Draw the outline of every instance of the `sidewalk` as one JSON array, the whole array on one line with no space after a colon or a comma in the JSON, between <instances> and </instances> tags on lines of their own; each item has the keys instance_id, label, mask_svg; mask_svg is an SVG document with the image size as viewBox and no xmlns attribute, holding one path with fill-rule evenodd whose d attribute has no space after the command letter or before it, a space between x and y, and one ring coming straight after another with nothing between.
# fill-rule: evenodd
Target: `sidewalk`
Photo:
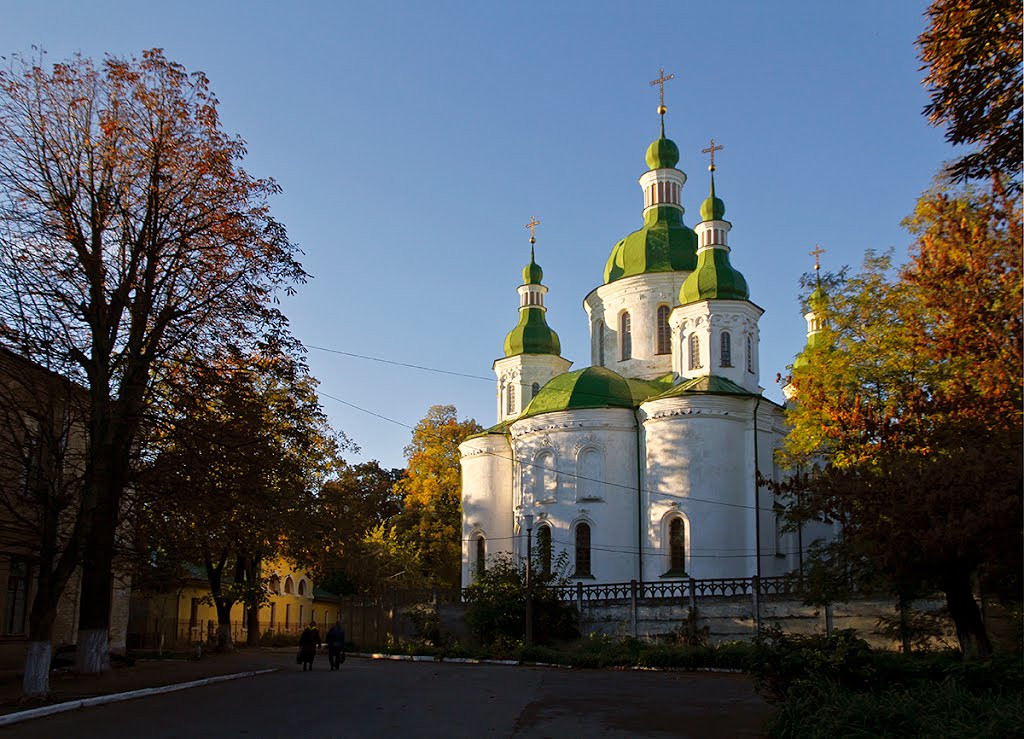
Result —
<instances>
[{"instance_id":1,"label":"sidewalk","mask_svg":"<svg viewBox=\"0 0 1024 739\"><path fill-rule=\"evenodd\" d=\"M100 676L80 676L67 671L51 671L50 698L46 705L117 693L184 683L206 678L237 673L285 667L294 663L295 647L277 648L242 648L232 654L210 654L198 660L138 659L131 667L116 667ZM44 704L37 703L20 704L21 690L21 673L9 672L0 677L0 715L5 715Z\"/></svg>"}]
</instances>

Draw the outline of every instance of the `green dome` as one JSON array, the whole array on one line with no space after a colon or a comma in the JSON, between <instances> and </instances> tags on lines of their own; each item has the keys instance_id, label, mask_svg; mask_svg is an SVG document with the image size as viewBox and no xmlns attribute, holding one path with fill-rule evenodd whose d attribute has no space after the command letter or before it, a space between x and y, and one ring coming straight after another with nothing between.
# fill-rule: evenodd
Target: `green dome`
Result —
<instances>
[{"instance_id":1,"label":"green dome","mask_svg":"<svg viewBox=\"0 0 1024 739\"><path fill-rule=\"evenodd\" d=\"M680 291L680 302L684 305L704 300L716 299L721 300L749 300L749 291L745 279L740 272L731 266L727 250L711 248L703 251L699 254L696 270L687 277Z\"/></svg>"},{"instance_id":2,"label":"green dome","mask_svg":"<svg viewBox=\"0 0 1024 739\"><path fill-rule=\"evenodd\" d=\"M522 273L523 277L523 284L531 285L534 284L541 284L543 276L543 272L541 268L535 261L533 248L531 245L531 259L529 264L524 268Z\"/></svg>"},{"instance_id":3,"label":"green dome","mask_svg":"<svg viewBox=\"0 0 1024 739\"><path fill-rule=\"evenodd\" d=\"M809 297L808 304L810 311L817 312L822 312L828 307L828 296L819 284Z\"/></svg>"},{"instance_id":4,"label":"green dome","mask_svg":"<svg viewBox=\"0 0 1024 739\"><path fill-rule=\"evenodd\" d=\"M560 342L557 334L547 325L544 309L535 306L521 309L518 325L505 337L504 348L505 356L509 357L524 354L541 354L560 355Z\"/></svg>"},{"instance_id":5,"label":"green dome","mask_svg":"<svg viewBox=\"0 0 1024 739\"><path fill-rule=\"evenodd\" d=\"M724 202L720 198L716 197L713 172L711 178L711 187L709 196L703 203L700 209L701 221L724 220L725 208Z\"/></svg>"},{"instance_id":6,"label":"green dome","mask_svg":"<svg viewBox=\"0 0 1024 739\"><path fill-rule=\"evenodd\" d=\"M524 410L522 418L553 412L574 409L599 408L633 408L634 404L629 385L622 376L604 367L590 367L584 369L558 375L546 384Z\"/></svg>"},{"instance_id":7,"label":"green dome","mask_svg":"<svg viewBox=\"0 0 1024 739\"><path fill-rule=\"evenodd\" d=\"M697 235L683 223L683 212L676 206L660 205L647 210L643 227L624 238L614 246L606 264L604 275L605 284L621 278L645 273L693 270L697 263Z\"/></svg>"},{"instance_id":8,"label":"green dome","mask_svg":"<svg viewBox=\"0 0 1024 739\"><path fill-rule=\"evenodd\" d=\"M675 168L679 161L680 156L678 147L672 140L665 138L663 132L661 137L650 144L646 153L646 161L648 166L651 170L667 168Z\"/></svg>"}]
</instances>

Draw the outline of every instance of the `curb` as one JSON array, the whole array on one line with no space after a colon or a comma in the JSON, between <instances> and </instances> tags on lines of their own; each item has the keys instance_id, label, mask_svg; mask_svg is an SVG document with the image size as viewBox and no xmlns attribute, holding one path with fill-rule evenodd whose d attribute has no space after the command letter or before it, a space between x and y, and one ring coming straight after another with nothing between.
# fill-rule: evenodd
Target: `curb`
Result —
<instances>
[{"instance_id":1,"label":"curb","mask_svg":"<svg viewBox=\"0 0 1024 739\"><path fill-rule=\"evenodd\" d=\"M482 659L476 658L437 657L426 655L410 655L375 653L350 653L349 656L378 660L428 662L465 664L519 666L528 667L538 667L562 669L577 669L570 665L529 661L523 662L515 660ZM682 672L724 673L729 674L743 674L745 670L733 668L699 667L694 668L674 667L654 667L629 665L604 668L617 671Z\"/></svg>"},{"instance_id":2,"label":"curb","mask_svg":"<svg viewBox=\"0 0 1024 739\"><path fill-rule=\"evenodd\" d=\"M0 728L25 721L88 707L120 702L153 695L175 692L201 686L255 676L278 671L278 667L217 676L187 682L106 695L69 701L13 713L0 717Z\"/></svg>"}]
</instances>

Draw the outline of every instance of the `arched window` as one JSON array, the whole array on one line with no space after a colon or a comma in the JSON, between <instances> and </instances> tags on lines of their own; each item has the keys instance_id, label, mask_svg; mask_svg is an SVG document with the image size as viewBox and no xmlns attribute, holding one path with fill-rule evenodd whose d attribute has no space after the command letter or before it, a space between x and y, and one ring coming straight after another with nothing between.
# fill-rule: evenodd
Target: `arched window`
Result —
<instances>
[{"instance_id":1,"label":"arched window","mask_svg":"<svg viewBox=\"0 0 1024 739\"><path fill-rule=\"evenodd\" d=\"M698 369L701 367L700 360L700 355L699 336L695 333L691 333L689 340L689 370Z\"/></svg>"},{"instance_id":2,"label":"arched window","mask_svg":"<svg viewBox=\"0 0 1024 739\"><path fill-rule=\"evenodd\" d=\"M515 412L515 404L516 400L515 395L515 384L509 383L507 391L507 414L511 414Z\"/></svg>"},{"instance_id":3,"label":"arched window","mask_svg":"<svg viewBox=\"0 0 1024 739\"><path fill-rule=\"evenodd\" d=\"M604 331L604 325L603 321L597 321L595 328L595 334L597 339L598 355L598 366L605 366L605 354Z\"/></svg>"},{"instance_id":4,"label":"arched window","mask_svg":"<svg viewBox=\"0 0 1024 739\"><path fill-rule=\"evenodd\" d=\"M676 517L672 519L669 525L668 536L669 562L669 572L673 574L683 574L685 571L685 532L684 523L681 518Z\"/></svg>"},{"instance_id":5,"label":"arched window","mask_svg":"<svg viewBox=\"0 0 1024 739\"><path fill-rule=\"evenodd\" d=\"M541 386L539 382L533 382L531 389L531 398L536 397L540 390Z\"/></svg>"},{"instance_id":6,"label":"arched window","mask_svg":"<svg viewBox=\"0 0 1024 739\"><path fill-rule=\"evenodd\" d=\"M475 558L474 563L476 576L479 577L484 573L486 565L486 543L483 535L478 535L475 540Z\"/></svg>"},{"instance_id":7,"label":"arched window","mask_svg":"<svg viewBox=\"0 0 1024 739\"><path fill-rule=\"evenodd\" d=\"M541 524L537 529L537 551L540 563L540 571L543 577L547 577L551 574L552 549L551 528L546 524Z\"/></svg>"},{"instance_id":8,"label":"arched window","mask_svg":"<svg viewBox=\"0 0 1024 739\"><path fill-rule=\"evenodd\" d=\"M588 577L592 576L591 567L591 530L590 525L584 522L580 522L576 527L575 532L575 569L574 576L579 577Z\"/></svg>"},{"instance_id":9,"label":"arched window","mask_svg":"<svg viewBox=\"0 0 1024 739\"><path fill-rule=\"evenodd\" d=\"M731 337L728 331L723 331L720 336L721 351L720 364L721 367L732 367L731 356Z\"/></svg>"},{"instance_id":10,"label":"arched window","mask_svg":"<svg viewBox=\"0 0 1024 739\"><path fill-rule=\"evenodd\" d=\"M300 579L298 586L298 596L306 596L306 583L304 579Z\"/></svg>"},{"instance_id":11,"label":"arched window","mask_svg":"<svg viewBox=\"0 0 1024 739\"><path fill-rule=\"evenodd\" d=\"M279 576L275 574L270 577L269 582L269 589L271 593L276 594L281 594L281 584Z\"/></svg>"},{"instance_id":12,"label":"arched window","mask_svg":"<svg viewBox=\"0 0 1024 739\"><path fill-rule=\"evenodd\" d=\"M291 576L285 578L284 589L285 594L293 594L294 590L294 585Z\"/></svg>"},{"instance_id":13,"label":"arched window","mask_svg":"<svg viewBox=\"0 0 1024 739\"><path fill-rule=\"evenodd\" d=\"M621 360L626 360L631 359L631 318L629 312L624 312L620 317L620 324Z\"/></svg>"},{"instance_id":14,"label":"arched window","mask_svg":"<svg viewBox=\"0 0 1024 739\"><path fill-rule=\"evenodd\" d=\"M555 500L557 496L557 480L556 461L554 455L549 452L542 452L535 458L534 469L534 499L538 501L545 500Z\"/></svg>"},{"instance_id":15,"label":"arched window","mask_svg":"<svg viewBox=\"0 0 1024 739\"><path fill-rule=\"evenodd\" d=\"M669 325L669 317L671 310L668 305L660 305L657 310L657 354L667 354L671 352L671 329Z\"/></svg>"},{"instance_id":16,"label":"arched window","mask_svg":"<svg viewBox=\"0 0 1024 739\"><path fill-rule=\"evenodd\" d=\"M754 371L753 365L752 344L751 337L747 335L746 340L746 368L748 372L753 373Z\"/></svg>"},{"instance_id":17,"label":"arched window","mask_svg":"<svg viewBox=\"0 0 1024 739\"><path fill-rule=\"evenodd\" d=\"M602 498L603 460L601 452L593 448L586 448L580 452L577 461L577 500L590 500Z\"/></svg>"}]
</instances>

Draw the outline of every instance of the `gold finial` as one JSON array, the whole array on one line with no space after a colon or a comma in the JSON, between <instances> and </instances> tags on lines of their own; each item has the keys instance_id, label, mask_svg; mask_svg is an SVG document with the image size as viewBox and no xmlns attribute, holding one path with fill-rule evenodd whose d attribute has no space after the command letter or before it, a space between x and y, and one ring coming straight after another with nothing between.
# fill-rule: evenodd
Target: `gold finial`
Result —
<instances>
[{"instance_id":1,"label":"gold finial","mask_svg":"<svg viewBox=\"0 0 1024 739\"><path fill-rule=\"evenodd\" d=\"M664 103L664 83L670 80L674 79L674 74L665 75L663 66L660 70L659 78L651 81L649 86L659 85L659 104L658 113L663 116L667 110Z\"/></svg>"},{"instance_id":2,"label":"gold finial","mask_svg":"<svg viewBox=\"0 0 1024 739\"><path fill-rule=\"evenodd\" d=\"M535 244L535 229L537 225L540 225L540 221L536 220L535 216L531 216L531 220L525 227L530 229L531 234L529 242L530 240L531 245Z\"/></svg>"},{"instance_id":3,"label":"gold finial","mask_svg":"<svg viewBox=\"0 0 1024 739\"><path fill-rule=\"evenodd\" d=\"M821 247L819 243L815 245L815 250L808 253L815 257L815 266L816 274L820 269L820 263L819 259L820 255L827 251Z\"/></svg>"},{"instance_id":4,"label":"gold finial","mask_svg":"<svg viewBox=\"0 0 1024 739\"><path fill-rule=\"evenodd\" d=\"M708 148L702 149L702 153L710 153L710 160L709 171L713 173L716 169L715 164L715 152L725 149L723 145L715 146L715 141L712 137L710 140L710 145Z\"/></svg>"}]
</instances>

